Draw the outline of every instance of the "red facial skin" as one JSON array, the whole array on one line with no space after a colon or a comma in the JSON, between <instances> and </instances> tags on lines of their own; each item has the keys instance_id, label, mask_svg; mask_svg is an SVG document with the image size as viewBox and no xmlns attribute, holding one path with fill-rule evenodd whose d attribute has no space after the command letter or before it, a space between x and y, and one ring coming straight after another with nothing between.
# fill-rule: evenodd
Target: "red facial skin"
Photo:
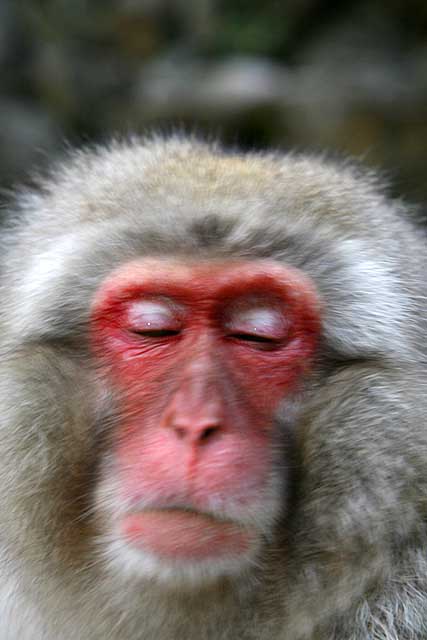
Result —
<instances>
[{"instance_id":1,"label":"red facial skin","mask_svg":"<svg viewBox=\"0 0 427 640\"><path fill-rule=\"evenodd\" d=\"M114 456L118 470L121 499L131 507L121 523L121 535L132 545L162 557L191 561L245 552L250 547L253 534L238 521L252 510L269 488L273 450L273 418L280 401L296 391L311 363L320 329L319 303L311 281L298 270L269 261L191 262L150 258L127 263L112 273L102 284L95 297L91 318L91 333L93 349L121 401L122 422L116 430Z\"/></svg>"}]
</instances>

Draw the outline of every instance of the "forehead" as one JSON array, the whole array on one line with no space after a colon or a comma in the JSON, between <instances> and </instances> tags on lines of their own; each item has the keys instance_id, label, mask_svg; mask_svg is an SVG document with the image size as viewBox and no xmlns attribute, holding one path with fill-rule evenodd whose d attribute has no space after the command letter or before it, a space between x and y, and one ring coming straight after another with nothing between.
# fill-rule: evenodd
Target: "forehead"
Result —
<instances>
[{"instance_id":1,"label":"forehead","mask_svg":"<svg viewBox=\"0 0 427 640\"><path fill-rule=\"evenodd\" d=\"M270 260L203 260L199 261L161 258L146 258L129 261L111 272L100 285L93 302L95 307L122 301L140 294L148 294L182 296L198 301L208 298L234 296L255 291L259 294L285 296L290 300L295 298L307 296L316 299L315 287L307 276L293 267Z\"/></svg>"}]
</instances>

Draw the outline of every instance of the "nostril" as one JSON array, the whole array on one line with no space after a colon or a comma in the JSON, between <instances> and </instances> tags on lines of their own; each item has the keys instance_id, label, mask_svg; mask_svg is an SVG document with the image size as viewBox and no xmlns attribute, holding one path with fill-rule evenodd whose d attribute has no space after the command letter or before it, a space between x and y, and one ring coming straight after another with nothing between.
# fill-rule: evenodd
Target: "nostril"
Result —
<instances>
[{"instance_id":1,"label":"nostril","mask_svg":"<svg viewBox=\"0 0 427 640\"><path fill-rule=\"evenodd\" d=\"M204 429L201 433L199 438L201 441L205 441L209 439L212 439L212 436L217 432L218 428L217 426L212 426Z\"/></svg>"},{"instance_id":2,"label":"nostril","mask_svg":"<svg viewBox=\"0 0 427 640\"><path fill-rule=\"evenodd\" d=\"M178 440L190 439L188 441L201 442L205 442L212 439L219 429L219 425L213 425L208 427L198 429L190 427L186 428L185 426L174 426L173 430Z\"/></svg>"}]
</instances>

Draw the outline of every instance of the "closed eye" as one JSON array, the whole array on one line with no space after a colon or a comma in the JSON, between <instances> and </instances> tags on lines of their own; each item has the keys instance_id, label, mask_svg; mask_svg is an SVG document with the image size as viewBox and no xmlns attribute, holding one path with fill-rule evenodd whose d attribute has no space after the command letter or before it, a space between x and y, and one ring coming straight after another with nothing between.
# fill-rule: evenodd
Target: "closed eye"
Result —
<instances>
[{"instance_id":1,"label":"closed eye","mask_svg":"<svg viewBox=\"0 0 427 640\"><path fill-rule=\"evenodd\" d=\"M231 303L225 311L224 328L227 337L238 343L260 349L278 349L288 337L288 318L284 308L274 301L263 300L253 296L246 298L239 298Z\"/></svg>"},{"instance_id":2,"label":"closed eye","mask_svg":"<svg viewBox=\"0 0 427 640\"><path fill-rule=\"evenodd\" d=\"M132 333L136 335L148 338L165 338L174 336L179 335L180 331L179 330L165 329L145 329L143 330L131 330Z\"/></svg>"},{"instance_id":3,"label":"closed eye","mask_svg":"<svg viewBox=\"0 0 427 640\"><path fill-rule=\"evenodd\" d=\"M248 342L262 343L271 344L277 344L278 340L274 338L269 337L258 334L244 333L236 333L228 335L228 337L236 340Z\"/></svg>"}]
</instances>

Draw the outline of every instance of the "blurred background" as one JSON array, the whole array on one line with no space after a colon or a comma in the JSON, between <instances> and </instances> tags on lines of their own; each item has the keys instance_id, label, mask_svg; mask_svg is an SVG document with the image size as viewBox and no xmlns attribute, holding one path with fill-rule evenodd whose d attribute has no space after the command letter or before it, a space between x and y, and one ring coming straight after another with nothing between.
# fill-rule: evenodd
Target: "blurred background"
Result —
<instances>
[{"instance_id":1,"label":"blurred background","mask_svg":"<svg viewBox=\"0 0 427 640\"><path fill-rule=\"evenodd\" d=\"M325 0L0 0L0 187L8 187L26 178L27 172L63 150L65 146L105 140L111 133L142 132L153 127L166 133L178 129L196 131L248 150L270 146L356 155L368 166L380 167L392 181L394 193L419 203L427 199L427 0L360 0L336 2Z\"/></svg>"}]
</instances>

